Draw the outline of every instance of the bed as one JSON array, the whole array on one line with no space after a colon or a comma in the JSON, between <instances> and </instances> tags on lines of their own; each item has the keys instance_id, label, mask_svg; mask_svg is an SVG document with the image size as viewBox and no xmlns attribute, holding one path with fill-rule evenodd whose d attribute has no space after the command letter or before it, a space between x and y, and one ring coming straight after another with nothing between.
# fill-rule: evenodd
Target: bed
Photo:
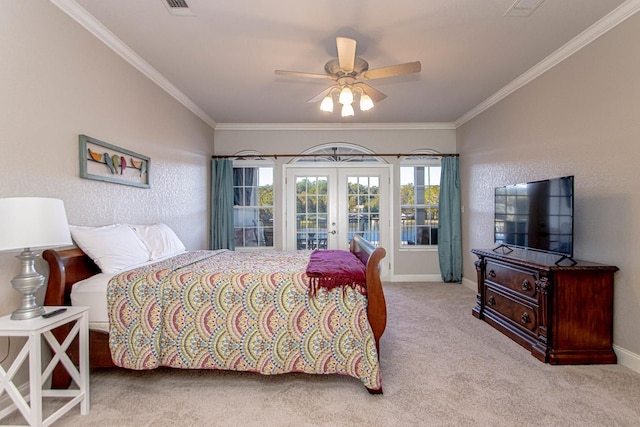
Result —
<instances>
[{"instance_id":1,"label":"bed","mask_svg":"<svg viewBox=\"0 0 640 427\"><path fill-rule=\"evenodd\" d=\"M106 292L109 320L107 328L97 322L90 322L90 367L122 367L130 369L153 369L160 366L191 369L225 369L256 372L269 375L291 372L346 375L359 378L371 394L382 393L379 358L380 340L386 326L386 305L379 274L379 263L386 254L384 248L377 248L360 236L354 236L349 251L364 266L365 291L350 286L321 290L312 296L309 291L309 278L304 269L311 251L281 252L185 251L112 274ZM47 250L42 254L50 270L44 305L58 306L71 305L73 288L104 273L87 250L74 248L61 250ZM64 369L56 369L53 374L53 387L66 388L70 380ZM66 326L55 331L59 339L67 335ZM78 360L73 347L69 351L72 358Z\"/></svg>"}]
</instances>

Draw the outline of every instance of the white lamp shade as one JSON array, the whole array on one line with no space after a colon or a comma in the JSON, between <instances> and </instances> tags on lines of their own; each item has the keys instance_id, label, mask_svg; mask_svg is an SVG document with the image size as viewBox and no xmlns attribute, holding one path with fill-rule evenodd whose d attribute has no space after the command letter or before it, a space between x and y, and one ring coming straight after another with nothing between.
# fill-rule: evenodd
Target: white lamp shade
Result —
<instances>
[{"instance_id":1,"label":"white lamp shade","mask_svg":"<svg viewBox=\"0 0 640 427\"><path fill-rule=\"evenodd\" d=\"M321 111L328 112L333 112L334 105L333 104L333 100L331 95L327 95L323 100L320 107Z\"/></svg>"},{"instance_id":2,"label":"white lamp shade","mask_svg":"<svg viewBox=\"0 0 640 427\"><path fill-rule=\"evenodd\" d=\"M342 106L341 116L344 117L354 116L354 110L351 104L347 104Z\"/></svg>"},{"instance_id":3,"label":"white lamp shade","mask_svg":"<svg viewBox=\"0 0 640 427\"><path fill-rule=\"evenodd\" d=\"M360 110L363 111L367 111L373 108L374 104L369 95L363 94L360 99Z\"/></svg>"},{"instance_id":4,"label":"white lamp shade","mask_svg":"<svg viewBox=\"0 0 640 427\"><path fill-rule=\"evenodd\" d=\"M350 88L345 86L341 91L339 95L339 103L344 105L348 105L352 103L353 101L353 94L351 90L349 89Z\"/></svg>"},{"instance_id":5,"label":"white lamp shade","mask_svg":"<svg viewBox=\"0 0 640 427\"><path fill-rule=\"evenodd\" d=\"M30 248L59 246L72 244L66 214L62 200L49 198L25 197L18 197L14 198L0 198L0 251Z\"/></svg>"}]
</instances>

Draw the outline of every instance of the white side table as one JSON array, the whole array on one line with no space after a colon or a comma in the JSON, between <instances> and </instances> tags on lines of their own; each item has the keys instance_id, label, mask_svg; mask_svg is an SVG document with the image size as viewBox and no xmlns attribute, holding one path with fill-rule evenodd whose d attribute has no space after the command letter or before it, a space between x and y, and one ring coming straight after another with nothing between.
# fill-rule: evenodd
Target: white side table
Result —
<instances>
[{"instance_id":1,"label":"white side table","mask_svg":"<svg viewBox=\"0 0 640 427\"><path fill-rule=\"evenodd\" d=\"M89 376L88 307L66 307L66 312L47 318L40 317L26 320L10 320L10 315L0 318L0 336L26 337L27 341L7 371L0 366L0 395L5 390L14 403L0 412L0 420L18 409L31 426L47 426L54 422L79 402L81 415L86 415L90 409L89 388ZM66 368L78 388L66 390L43 390L43 385L52 373L59 361ZM25 396L21 394L13 380L16 373L28 356L29 360L29 394ZM43 421L42 405L44 397L61 397L70 399L60 408ZM79 369L77 369L65 352L76 336L79 336ZM59 343L51 331L59 326L76 321L63 343ZM51 361L42 372L42 341L41 336L45 338L53 353ZM61 307L45 307L46 311L50 312Z\"/></svg>"}]
</instances>

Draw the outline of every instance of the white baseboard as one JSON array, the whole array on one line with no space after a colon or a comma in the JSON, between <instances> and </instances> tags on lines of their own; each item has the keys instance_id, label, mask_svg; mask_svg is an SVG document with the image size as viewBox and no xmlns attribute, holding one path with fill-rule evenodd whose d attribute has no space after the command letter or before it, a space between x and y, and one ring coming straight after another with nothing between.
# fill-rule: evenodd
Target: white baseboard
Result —
<instances>
[{"instance_id":1,"label":"white baseboard","mask_svg":"<svg viewBox=\"0 0 640 427\"><path fill-rule=\"evenodd\" d=\"M390 281L393 282L442 282L442 277L438 274L417 274L415 275L393 275ZM466 287L474 291L477 291L477 283L473 280L468 279L463 277L461 284Z\"/></svg>"},{"instance_id":2,"label":"white baseboard","mask_svg":"<svg viewBox=\"0 0 640 427\"><path fill-rule=\"evenodd\" d=\"M415 275L395 275L391 278L391 282L442 282L442 278L440 274L417 274Z\"/></svg>"},{"instance_id":3,"label":"white baseboard","mask_svg":"<svg viewBox=\"0 0 640 427\"><path fill-rule=\"evenodd\" d=\"M472 290L477 292L478 286L477 288L477 283L475 280L471 280L467 278L463 277L462 281L462 285Z\"/></svg>"},{"instance_id":4,"label":"white baseboard","mask_svg":"<svg viewBox=\"0 0 640 427\"><path fill-rule=\"evenodd\" d=\"M613 347L618 359L618 364L622 365L640 374L640 355L634 353L625 349L614 344Z\"/></svg>"}]
</instances>

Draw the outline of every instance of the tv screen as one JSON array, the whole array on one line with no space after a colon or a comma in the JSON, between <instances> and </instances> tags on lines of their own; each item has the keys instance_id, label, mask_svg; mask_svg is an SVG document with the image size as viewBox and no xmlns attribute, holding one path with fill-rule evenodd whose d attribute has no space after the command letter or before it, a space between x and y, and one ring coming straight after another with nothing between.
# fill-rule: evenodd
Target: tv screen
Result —
<instances>
[{"instance_id":1,"label":"tv screen","mask_svg":"<svg viewBox=\"0 0 640 427\"><path fill-rule=\"evenodd\" d=\"M494 226L496 243L502 246L510 246L527 248L559 254L569 257L573 257L573 228L574 176L563 177L495 188L495 217Z\"/></svg>"}]
</instances>

